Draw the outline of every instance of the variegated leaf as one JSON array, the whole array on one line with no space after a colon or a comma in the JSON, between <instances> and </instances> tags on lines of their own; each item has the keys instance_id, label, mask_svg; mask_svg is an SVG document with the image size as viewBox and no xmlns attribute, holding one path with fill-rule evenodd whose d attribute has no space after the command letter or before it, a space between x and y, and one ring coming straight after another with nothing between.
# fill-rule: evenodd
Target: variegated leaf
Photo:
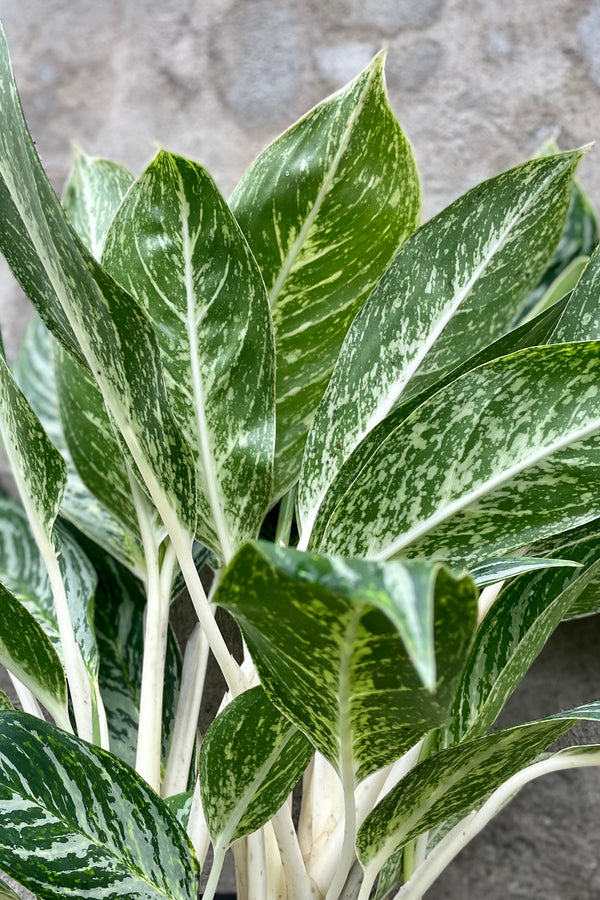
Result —
<instances>
[{"instance_id":1,"label":"variegated leaf","mask_svg":"<svg viewBox=\"0 0 600 900\"><path fill-rule=\"evenodd\" d=\"M117 898L127 897L138 900L196 900L199 884L198 867L189 839L168 808L136 773L117 758L23 713L0 713L0 864L5 871L40 897L55 900L60 897Z\"/></svg>"},{"instance_id":2,"label":"variegated leaf","mask_svg":"<svg viewBox=\"0 0 600 900\"><path fill-rule=\"evenodd\" d=\"M578 151L530 162L477 186L421 228L401 247L349 330L308 436L298 494L302 532L309 532L329 486L351 453L397 404L421 393L507 331L528 288L535 284L564 224L575 166L582 154Z\"/></svg>"},{"instance_id":3,"label":"variegated leaf","mask_svg":"<svg viewBox=\"0 0 600 900\"><path fill-rule=\"evenodd\" d=\"M339 771L349 765L358 780L396 759L426 732L448 721L456 688L476 626L476 591L470 577L455 577L443 566L420 563L395 563L384 565L305 553L261 543L243 546L224 575L214 601L229 610L239 624L270 700L288 716Z\"/></svg>"},{"instance_id":4,"label":"variegated leaf","mask_svg":"<svg viewBox=\"0 0 600 900\"><path fill-rule=\"evenodd\" d=\"M574 559L584 567L577 569L562 568L536 572L517 578L503 589L485 616L477 632L476 639L466 664L456 701L450 733L455 741L479 737L488 731L559 623L566 618L590 585L597 584L600 577L600 543L597 538L590 547L587 541L570 549Z\"/></svg>"},{"instance_id":5,"label":"variegated leaf","mask_svg":"<svg viewBox=\"0 0 600 900\"><path fill-rule=\"evenodd\" d=\"M198 536L227 562L242 541L256 535L272 497L274 430L274 350L270 314L260 273L237 223L205 170L195 163L162 151L130 190L109 230L103 260L111 274L120 281L146 309L156 329L163 360L169 397L177 419L196 458L198 488Z\"/></svg>"},{"instance_id":6,"label":"variegated leaf","mask_svg":"<svg viewBox=\"0 0 600 900\"><path fill-rule=\"evenodd\" d=\"M100 656L99 685L107 716L111 750L131 766L135 765L138 732L143 653L144 649L144 614L146 603L146 592L141 582L108 556L90 548L90 554L99 578L95 609L95 625ZM166 654L163 699L162 757L166 760L171 741L181 677L182 661L174 634L169 630Z\"/></svg>"},{"instance_id":7,"label":"variegated leaf","mask_svg":"<svg viewBox=\"0 0 600 900\"><path fill-rule=\"evenodd\" d=\"M473 566L491 557L504 555L537 539L568 529L600 516L599 406L600 345L592 342L525 349L474 370L434 395L391 431L361 469L352 473L353 481L327 522L317 523L315 545L322 550L386 560L400 554L418 558L436 558Z\"/></svg>"},{"instance_id":8,"label":"variegated leaf","mask_svg":"<svg viewBox=\"0 0 600 900\"><path fill-rule=\"evenodd\" d=\"M600 339L600 315L598 309L598 297L600 290L600 245L592 255L588 264L582 274L551 337L551 342L556 343L575 341L595 340Z\"/></svg>"},{"instance_id":9,"label":"variegated leaf","mask_svg":"<svg viewBox=\"0 0 600 900\"><path fill-rule=\"evenodd\" d=\"M0 31L0 112L3 124L0 134L0 177L18 226L2 230L0 248L51 330L80 361L87 362L137 466L140 479L146 483L162 515L176 517L191 534L195 528L195 477L190 451L170 413L165 391L159 351L151 324L139 306L98 264L75 236L44 173L24 121L10 65L4 33Z\"/></svg>"},{"instance_id":10,"label":"variegated leaf","mask_svg":"<svg viewBox=\"0 0 600 900\"><path fill-rule=\"evenodd\" d=\"M74 155L73 165L63 194L63 206L75 231L96 259L100 260L109 226L125 194L135 179L126 168L114 162L101 158L89 156L77 148Z\"/></svg>"},{"instance_id":11,"label":"variegated leaf","mask_svg":"<svg viewBox=\"0 0 600 900\"><path fill-rule=\"evenodd\" d=\"M53 354L58 345L38 315L34 314L30 322L13 367L15 379L36 413L47 434L65 461L67 473L67 483L59 514L70 521L83 533L113 555L134 572L141 573L144 569L144 558L136 528L130 532L85 486L75 466L67 445L60 416ZM89 375L85 381L89 385Z\"/></svg>"},{"instance_id":12,"label":"variegated leaf","mask_svg":"<svg viewBox=\"0 0 600 900\"><path fill-rule=\"evenodd\" d=\"M471 573L476 585L481 587L521 575L528 572L559 567L579 568L580 563L568 559L537 557L507 557L487 560L471 569Z\"/></svg>"},{"instance_id":13,"label":"variegated leaf","mask_svg":"<svg viewBox=\"0 0 600 900\"><path fill-rule=\"evenodd\" d=\"M7 695L2 691L0 691L0 711L10 711L14 709L14 707L11 701Z\"/></svg>"},{"instance_id":14,"label":"variegated leaf","mask_svg":"<svg viewBox=\"0 0 600 900\"><path fill-rule=\"evenodd\" d=\"M308 541L312 547L317 545L319 530L328 520L335 508L339 499L351 485L356 475L394 428L402 422L418 407L434 394L463 375L484 364L522 349L546 343L558 321L566 305L566 298L532 320L518 327L468 359L461 365L415 397L404 402L366 436L354 451L333 480L319 508L316 526L312 535L306 528L301 538L301 547Z\"/></svg>"},{"instance_id":15,"label":"variegated leaf","mask_svg":"<svg viewBox=\"0 0 600 900\"><path fill-rule=\"evenodd\" d=\"M219 714L207 731L200 750L199 773L203 809L212 839L216 847L226 848L235 840L260 828L275 814L285 801L315 752L309 741L268 699L262 687L257 687L241 694Z\"/></svg>"},{"instance_id":16,"label":"variegated leaf","mask_svg":"<svg viewBox=\"0 0 600 900\"><path fill-rule=\"evenodd\" d=\"M550 285L539 301L525 320L535 317L545 310L551 307L572 292L575 288L579 280L589 261L589 257L580 256L575 258L555 279Z\"/></svg>"},{"instance_id":17,"label":"variegated leaf","mask_svg":"<svg viewBox=\"0 0 600 900\"><path fill-rule=\"evenodd\" d=\"M193 790L188 791L165 798L165 802L185 830L187 828L191 811L194 794Z\"/></svg>"},{"instance_id":18,"label":"variegated leaf","mask_svg":"<svg viewBox=\"0 0 600 900\"><path fill-rule=\"evenodd\" d=\"M52 591L46 568L28 522L26 513L18 501L0 497L0 580L35 619L51 642L60 659L63 655ZM93 620L94 599L96 587L96 575L87 558L70 533L56 524L53 533L60 568L65 587L75 639L79 647L91 681L96 685L98 673L98 652L95 639Z\"/></svg>"},{"instance_id":19,"label":"variegated leaf","mask_svg":"<svg viewBox=\"0 0 600 900\"><path fill-rule=\"evenodd\" d=\"M359 830L357 840L357 852L362 865L372 872L377 871L389 857L409 841L448 818L469 808L482 797L494 790L529 763L549 745L582 719L600 720L600 704L591 704L548 718L493 733L442 751L417 765L371 812Z\"/></svg>"},{"instance_id":20,"label":"variegated leaf","mask_svg":"<svg viewBox=\"0 0 600 900\"><path fill-rule=\"evenodd\" d=\"M379 55L352 83L316 107L266 149L251 166L231 197L231 206L246 235L263 274L274 319L277 359L277 437L275 467L275 494L280 497L297 479L307 431L316 407L323 394L345 333L352 319L384 271L397 248L417 226L420 206L419 182L411 149L388 105L383 78L383 55Z\"/></svg>"},{"instance_id":21,"label":"variegated leaf","mask_svg":"<svg viewBox=\"0 0 600 900\"><path fill-rule=\"evenodd\" d=\"M0 662L25 685L54 718L58 725L69 728L68 699L65 676L62 664L48 637L35 619L4 585L0 583ZM0 697L0 710L6 708Z\"/></svg>"},{"instance_id":22,"label":"variegated leaf","mask_svg":"<svg viewBox=\"0 0 600 900\"><path fill-rule=\"evenodd\" d=\"M565 555L579 562L581 568L574 572L567 586L582 578L581 590L577 591L575 599L564 618L572 618L594 614L600 611L600 566L595 565L600 561L600 522L592 521L588 525L532 545L532 551L550 554L550 558Z\"/></svg>"}]
</instances>

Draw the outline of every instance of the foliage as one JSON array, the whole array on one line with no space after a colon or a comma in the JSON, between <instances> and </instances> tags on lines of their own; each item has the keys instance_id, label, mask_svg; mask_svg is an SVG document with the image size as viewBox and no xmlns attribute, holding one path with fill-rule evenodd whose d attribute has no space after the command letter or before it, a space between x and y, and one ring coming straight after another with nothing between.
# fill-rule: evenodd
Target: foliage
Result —
<instances>
[{"instance_id":1,"label":"foliage","mask_svg":"<svg viewBox=\"0 0 600 900\"><path fill-rule=\"evenodd\" d=\"M0 57L0 248L37 311L12 371L0 356L0 430L21 500L0 499L0 659L11 675L23 712L0 694L0 867L42 898L123 896L193 900L213 844L205 900L215 891L226 851L234 848L239 897L343 898L420 898L460 849L529 780L554 770L600 764L600 746L544 752L578 720L600 720L600 702L502 730L491 730L504 705L561 619L598 612L600 549L600 258L595 217L573 174L583 152L553 149L477 186L420 228L420 187L412 150L386 102L381 54L350 84L311 111L259 155L227 203L202 165L161 150L138 180L115 163L78 154L61 204L48 183L23 119L2 34ZM213 653L229 688L218 715L202 737L197 728L209 653ZM169 626L170 606L185 583L199 620L181 654ZM235 661L214 618L215 604L231 612L244 638L244 661ZM291 792L301 779L301 809L292 815Z\"/></svg>"}]
</instances>

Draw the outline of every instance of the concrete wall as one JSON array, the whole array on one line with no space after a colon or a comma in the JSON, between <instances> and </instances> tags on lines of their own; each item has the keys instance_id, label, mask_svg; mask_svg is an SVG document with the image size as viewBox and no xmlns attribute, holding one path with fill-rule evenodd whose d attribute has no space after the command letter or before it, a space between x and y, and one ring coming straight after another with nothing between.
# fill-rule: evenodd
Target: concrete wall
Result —
<instances>
[{"instance_id":1,"label":"concrete wall","mask_svg":"<svg viewBox=\"0 0 600 900\"><path fill-rule=\"evenodd\" d=\"M555 134L564 148L579 145L600 137L600 0L342 0L179 0L168 4L149 0L0 0L0 12L10 45L25 112L44 163L57 189L62 187L69 165L69 143L74 140L89 152L116 158L139 172L159 144L203 162L227 194L258 151L305 110L354 76L381 46L389 47L387 74L391 103L413 144L423 178L427 217L480 180L527 157L547 138ZM479 897L557 900L585 900L600 896L598 864L600 777L590 773L557 778L528 789L478 841L473 844L428 897L460 900ZM600 696L599 625L587 621L561 629L510 710L511 722ZM0 322L11 356L26 320L26 308L4 269L0 269ZM600 198L600 164L597 150L589 153L579 172L592 197ZM560 826L579 831L565 837Z\"/></svg>"}]
</instances>

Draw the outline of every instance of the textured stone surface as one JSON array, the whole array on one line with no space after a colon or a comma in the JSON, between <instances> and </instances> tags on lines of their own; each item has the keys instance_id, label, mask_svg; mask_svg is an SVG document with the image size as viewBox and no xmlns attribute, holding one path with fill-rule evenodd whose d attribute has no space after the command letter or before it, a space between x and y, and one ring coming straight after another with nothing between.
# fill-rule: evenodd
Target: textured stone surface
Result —
<instances>
[{"instance_id":1,"label":"textured stone surface","mask_svg":"<svg viewBox=\"0 0 600 900\"><path fill-rule=\"evenodd\" d=\"M71 4L58 0L0 0L0 13L8 36L25 111L45 166L59 191L67 174L71 140L90 152L114 157L139 172L159 144L203 162L226 194L262 147L303 112L356 74L380 47L387 46L390 101L414 146L426 191L425 216L429 217L473 184L524 159L552 134L567 148L600 138L600 0L547 0L543 4L516 0L311 0L179 0L163 5L151 0L83 0ZM598 807L600 774L589 772L554 776L529 787L463 854L428 895L433 900L473 900L483 895L492 900L592 900L600 895ZM513 722L595 698L600 693L599 624L591 621L562 627L510 708ZM0 268L0 323L11 357L27 317L27 308L4 268ZM593 199L600 199L600 157L594 149L581 165L581 177Z\"/></svg>"}]
</instances>

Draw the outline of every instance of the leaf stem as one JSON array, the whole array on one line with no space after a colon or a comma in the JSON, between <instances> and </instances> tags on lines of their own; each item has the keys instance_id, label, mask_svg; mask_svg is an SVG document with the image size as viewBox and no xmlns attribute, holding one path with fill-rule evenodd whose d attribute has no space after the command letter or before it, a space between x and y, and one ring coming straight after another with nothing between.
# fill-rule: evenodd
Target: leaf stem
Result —
<instances>
[{"instance_id":1,"label":"leaf stem","mask_svg":"<svg viewBox=\"0 0 600 900\"><path fill-rule=\"evenodd\" d=\"M286 883L288 900L306 900L316 894L316 890L308 874L303 858L289 807L287 802L275 815L271 821L280 852L284 870Z\"/></svg>"},{"instance_id":2,"label":"leaf stem","mask_svg":"<svg viewBox=\"0 0 600 900\"><path fill-rule=\"evenodd\" d=\"M248 900L265 900L266 890L266 859L264 837L261 829L248 835L247 840L248 880Z\"/></svg>"},{"instance_id":3,"label":"leaf stem","mask_svg":"<svg viewBox=\"0 0 600 900\"><path fill-rule=\"evenodd\" d=\"M201 868L203 867L210 844L210 836L202 805L199 780L197 779L194 791L187 829L190 840L194 848L199 863Z\"/></svg>"},{"instance_id":4,"label":"leaf stem","mask_svg":"<svg viewBox=\"0 0 600 900\"><path fill-rule=\"evenodd\" d=\"M204 892L202 896L202 900L213 900L215 894L217 889L223 866L227 848L226 845L217 843L214 847L214 855L210 874Z\"/></svg>"},{"instance_id":5,"label":"leaf stem","mask_svg":"<svg viewBox=\"0 0 600 900\"><path fill-rule=\"evenodd\" d=\"M35 697L29 689L15 676L7 669L7 673L24 712L43 720L44 718L40 705Z\"/></svg>"},{"instance_id":6,"label":"leaf stem","mask_svg":"<svg viewBox=\"0 0 600 900\"><path fill-rule=\"evenodd\" d=\"M188 780L194 745L197 737L198 721L204 686L209 650L209 646L203 631L198 623L189 638L185 650L180 690L171 745L161 794L166 797L185 791Z\"/></svg>"}]
</instances>

